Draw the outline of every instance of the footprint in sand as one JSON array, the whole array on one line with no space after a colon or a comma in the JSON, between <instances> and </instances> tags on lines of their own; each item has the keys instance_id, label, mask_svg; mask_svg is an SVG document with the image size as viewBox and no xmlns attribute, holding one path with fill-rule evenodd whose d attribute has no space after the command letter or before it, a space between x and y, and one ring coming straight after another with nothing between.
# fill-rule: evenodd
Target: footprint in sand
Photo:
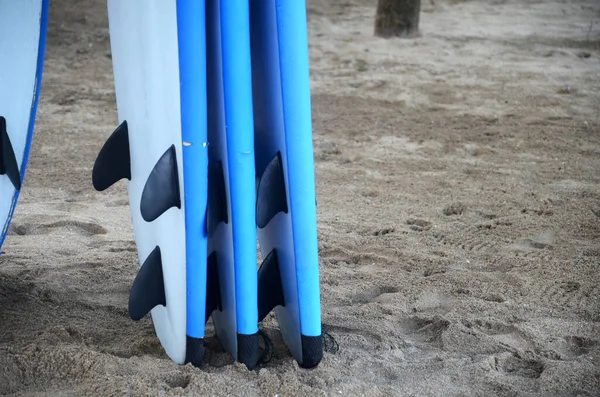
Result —
<instances>
[{"instance_id":1,"label":"footprint in sand","mask_svg":"<svg viewBox=\"0 0 600 397\"><path fill-rule=\"evenodd\" d=\"M129 205L129 201L126 199L118 199L106 203L105 206L108 207L113 207L124 206Z\"/></svg>"},{"instance_id":2,"label":"footprint in sand","mask_svg":"<svg viewBox=\"0 0 600 397\"><path fill-rule=\"evenodd\" d=\"M461 215L465 212L467 208L465 204L461 202L457 202L448 205L442 209L442 213L447 216L457 215Z\"/></svg>"},{"instance_id":3,"label":"footprint in sand","mask_svg":"<svg viewBox=\"0 0 600 397\"><path fill-rule=\"evenodd\" d=\"M400 331L405 335L407 340L429 344L441 348L443 347L443 335L450 326L450 321L441 316L437 315L433 317L426 317L414 316L400 321L399 326Z\"/></svg>"},{"instance_id":4,"label":"footprint in sand","mask_svg":"<svg viewBox=\"0 0 600 397\"><path fill-rule=\"evenodd\" d=\"M577 281L572 280L558 279L536 284L532 281L536 286L526 287L529 293L531 304L538 304L548 308L552 308L561 312L566 312L589 316L592 318L597 318L598 314L593 304L595 297L600 296L600 285L596 284L583 284Z\"/></svg>"},{"instance_id":5,"label":"footprint in sand","mask_svg":"<svg viewBox=\"0 0 600 397\"><path fill-rule=\"evenodd\" d=\"M529 252L537 250L548 249L553 249L553 244L556 240L556 234L554 231L550 231L534 236L522 238L516 242L511 246L512 251L517 252Z\"/></svg>"},{"instance_id":6,"label":"footprint in sand","mask_svg":"<svg viewBox=\"0 0 600 397\"><path fill-rule=\"evenodd\" d=\"M399 292L399 289L394 286L385 285L383 286L373 286L363 291L356 293L352 298L352 302L360 304L365 304L370 303L377 300L381 297L386 294L394 294Z\"/></svg>"},{"instance_id":7,"label":"footprint in sand","mask_svg":"<svg viewBox=\"0 0 600 397\"><path fill-rule=\"evenodd\" d=\"M463 319L462 324L472 331L486 335L492 339L501 347L511 349L517 349L526 350L533 347L533 339L514 325L502 323L502 322L490 320L477 319L472 321L464 320Z\"/></svg>"},{"instance_id":8,"label":"footprint in sand","mask_svg":"<svg viewBox=\"0 0 600 397\"><path fill-rule=\"evenodd\" d=\"M536 379L540 377L545 368L544 362L535 358L522 357L520 354L507 352L491 357L491 365L492 369L502 374L509 376L515 376L527 378Z\"/></svg>"},{"instance_id":9,"label":"footprint in sand","mask_svg":"<svg viewBox=\"0 0 600 397\"><path fill-rule=\"evenodd\" d=\"M165 383L171 388L178 388L185 389L189 384L191 380L191 375L185 374L178 372L174 372L166 375Z\"/></svg>"},{"instance_id":10,"label":"footprint in sand","mask_svg":"<svg viewBox=\"0 0 600 397\"><path fill-rule=\"evenodd\" d=\"M58 229L65 229L79 233L86 236L90 236L100 234L106 234L107 230L97 223L73 220L62 220L48 223L24 223L20 224L14 223L11 226L11 234L21 235L19 236L28 235L38 235L49 234Z\"/></svg>"},{"instance_id":11,"label":"footprint in sand","mask_svg":"<svg viewBox=\"0 0 600 397\"><path fill-rule=\"evenodd\" d=\"M564 338L567 353L572 357L576 357L587 354L595 347L600 343L595 340L577 336L569 336Z\"/></svg>"},{"instance_id":12,"label":"footprint in sand","mask_svg":"<svg viewBox=\"0 0 600 397\"><path fill-rule=\"evenodd\" d=\"M586 355L596 349L600 342L596 340L579 336L572 335L559 338L553 339L544 352L546 356L555 360L571 360L576 359L581 356Z\"/></svg>"},{"instance_id":13,"label":"footprint in sand","mask_svg":"<svg viewBox=\"0 0 600 397\"><path fill-rule=\"evenodd\" d=\"M406 220L406 224L409 225L412 230L421 232L422 231L429 230L431 227L431 222L416 218L410 218Z\"/></svg>"}]
</instances>

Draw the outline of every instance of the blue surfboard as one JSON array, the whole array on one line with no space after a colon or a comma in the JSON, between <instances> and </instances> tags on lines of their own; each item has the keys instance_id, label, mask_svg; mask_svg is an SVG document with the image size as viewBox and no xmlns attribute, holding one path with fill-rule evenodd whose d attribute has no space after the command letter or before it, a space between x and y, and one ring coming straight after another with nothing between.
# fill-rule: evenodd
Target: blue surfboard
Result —
<instances>
[{"instance_id":1,"label":"blue surfboard","mask_svg":"<svg viewBox=\"0 0 600 397\"><path fill-rule=\"evenodd\" d=\"M317 239L316 206L312 136L306 5L304 1L264 0L250 0L251 34L255 136L255 151L257 186L256 221L261 252L264 259L259 269L258 290L259 322L271 311L275 310L283 338L291 353L302 367L309 368L318 365L322 358L323 347L321 333L320 293Z\"/></svg>"},{"instance_id":2,"label":"blue surfboard","mask_svg":"<svg viewBox=\"0 0 600 397\"><path fill-rule=\"evenodd\" d=\"M49 0L0 0L0 249L4 242L19 195L25 174L33 134L42 77L47 25Z\"/></svg>"},{"instance_id":3,"label":"blue surfboard","mask_svg":"<svg viewBox=\"0 0 600 397\"><path fill-rule=\"evenodd\" d=\"M209 197L222 196L224 200L214 198L216 202L225 202L227 207L212 212L220 215L217 220L227 219L226 223L209 222L209 245L212 255L216 255L218 260L222 302L222 310L213 312L213 320L217 328L237 331L218 337L226 350L237 360L252 368L258 363L258 329L256 255L255 205L253 115L250 45L249 10L247 0L233 0L229 1L207 0L207 54L209 162Z\"/></svg>"}]
</instances>

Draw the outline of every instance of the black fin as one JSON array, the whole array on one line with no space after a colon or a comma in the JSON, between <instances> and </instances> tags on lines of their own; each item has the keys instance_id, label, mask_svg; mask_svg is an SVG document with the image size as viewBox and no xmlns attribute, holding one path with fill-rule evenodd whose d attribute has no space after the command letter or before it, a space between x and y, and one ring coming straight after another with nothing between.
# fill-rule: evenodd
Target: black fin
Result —
<instances>
[{"instance_id":1,"label":"black fin","mask_svg":"<svg viewBox=\"0 0 600 397\"><path fill-rule=\"evenodd\" d=\"M140 269L134 281L131 289L129 299L129 312L131 319L137 321L141 319L155 307L159 305L166 306L166 300L162 267L161 249L157 246L146 259Z\"/></svg>"},{"instance_id":2,"label":"black fin","mask_svg":"<svg viewBox=\"0 0 600 397\"><path fill-rule=\"evenodd\" d=\"M142 193L141 202L141 215L146 222L152 222L165 212L172 207L181 208L181 204L179 184L179 179L175 145L171 145L158 161L151 172L147 180Z\"/></svg>"},{"instance_id":3,"label":"black fin","mask_svg":"<svg viewBox=\"0 0 600 397\"><path fill-rule=\"evenodd\" d=\"M208 257L207 262L206 304L206 315L205 322L208 320L214 310L222 311L222 307L218 267L217 256L217 252L215 251Z\"/></svg>"},{"instance_id":4,"label":"black fin","mask_svg":"<svg viewBox=\"0 0 600 397\"><path fill-rule=\"evenodd\" d=\"M220 222L228 223L228 215L227 200L222 162L218 161L219 162L209 162L208 179L208 202L207 225L207 234L211 238Z\"/></svg>"},{"instance_id":5,"label":"black fin","mask_svg":"<svg viewBox=\"0 0 600 397\"><path fill-rule=\"evenodd\" d=\"M256 217L258 229L266 226L275 215L280 212L288 213L288 209L285 184L280 151L276 156L269 162L258 184L257 193L257 200Z\"/></svg>"},{"instance_id":6,"label":"black fin","mask_svg":"<svg viewBox=\"0 0 600 397\"><path fill-rule=\"evenodd\" d=\"M276 250L274 248L268 255L261 265L258 274L258 312L259 316L258 321L262 321L271 310L278 306L285 306L285 302L277 254Z\"/></svg>"},{"instance_id":7,"label":"black fin","mask_svg":"<svg viewBox=\"0 0 600 397\"><path fill-rule=\"evenodd\" d=\"M100 151L94 165L92 173L92 181L94 188L98 191L103 191L121 179L131 179L130 155L130 151L127 121L123 121L109 137Z\"/></svg>"},{"instance_id":8,"label":"black fin","mask_svg":"<svg viewBox=\"0 0 600 397\"><path fill-rule=\"evenodd\" d=\"M19 168L13 148L6 127L6 119L0 115L0 175L7 175L7 176L17 191L21 189L21 180Z\"/></svg>"}]
</instances>

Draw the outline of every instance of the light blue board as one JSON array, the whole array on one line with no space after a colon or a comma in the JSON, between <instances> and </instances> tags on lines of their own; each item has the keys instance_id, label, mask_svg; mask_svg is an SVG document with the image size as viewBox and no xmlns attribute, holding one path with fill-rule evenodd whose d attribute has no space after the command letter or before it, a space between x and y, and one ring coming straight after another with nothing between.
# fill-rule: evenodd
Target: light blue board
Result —
<instances>
[{"instance_id":1,"label":"light blue board","mask_svg":"<svg viewBox=\"0 0 600 397\"><path fill-rule=\"evenodd\" d=\"M178 46L179 55L182 143L183 160L186 243L186 310L187 314L186 335L196 338L204 338L205 326L208 239L205 226L208 191L208 154L206 74L205 6L204 1L192 0L177 0Z\"/></svg>"},{"instance_id":2,"label":"light blue board","mask_svg":"<svg viewBox=\"0 0 600 397\"><path fill-rule=\"evenodd\" d=\"M255 112L255 143L257 176L261 175L267 165L279 151L281 155L289 213L280 212L264 228L257 230L263 259L275 248L277 252L286 306L275 309L284 340L296 359L302 361L301 335L315 338L321 335L320 293L317 242L316 211L308 53L305 1L251 0L251 17L253 77L253 89Z\"/></svg>"},{"instance_id":3,"label":"light blue board","mask_svg":"<svg viewBox=\"0 0 600 397\"><path fill-rule=\"evenodd\" d=\"M224 347L236 360L246 358L238 356L238 335L254 335L258 330L256 299L257 295L255 208L253 118L251 87L249 21L247 2L207 0L207 56L209 156L212 165L221 162L223 170L228 222L219 224L209 242L209 254L216 252L219 271L222 305L222 311L213 311L213 320L220 340Z\"/></svg>"},{"instance_id":4,"label":"light blue board","mask_svg":"<svg viewBox=\"0 0 600 397\"><path fill-rule=\"evenodd\" d=\"M220 9L223 86L227 149L227 168L226 185L228 184L230 217L232 225L236 315L237 333L244 335L252 335L258 332L257 284L256 259L256 227L254 145L254 139L250 45L249 5L247 0L220 1Z\"/></svg>"},{"instance_id":5,"label":"light blue board","mask_svg":"<svg viewBox=\"0 0 600 397\"><path fill-rule=\"evenodd\" d=\"M207 15L207 74L208 116L209 156L210 162L216 164L220 162L223 169L226 200L227 212L228 223L221 222L217 227L213 235L209 239L209 254L216 253L219 272L222 310L213 312L213 320L218 333L219 339L227 352L237 359L236 315L234 254L233 247L233 226L231 221L230 190L228 181L229 169L228 165L224 94L223 89L223 72L222 65L220 9L219 2L214 0L208 0L206 9Z\"/></svg>"},{"instance_id":6,"label":"light blue board","mask_svg":"<svg viewBox=\"0 0 600 397\"><path fill-rule=\"evenodd\" d=\"M287 155L287 171L293 235L301 329L302 335L309 336L321 336L320 294L318 256L315 183L314 174L314 156L313 151L308 44L306 9L305 1L298 0L294 1L278 0L276 2L282 96Z\"/></svg>"},{"instance_id":7,"label":"light blue board","mask_svg":"<svg viewBox=\"0 0 600 397\"><path fill-rule=\"evenodd\" d=\"M22 1L17 7L23 6L28 7L31 3L32 11L38 13L41 6L40 28L39 39L37 50L34 91L32 93L32 97L28 127L26 130L14 132L7 126L9 136L19 134L26 134L26 138L24 150L20 165L21 184L23 183L33 136L37 107L40 93L45 49L48 18L48 12L49 0L30 0ZM0 235L0 249L5 239L17 202L19 196L20 190L15 190L12 196L12 200L6 219L0 219L3 223ZM0 53L0 62L4 63L11 62L10 53ZM14 0L4 0L0 2L0 14L4 7L11 7ZM12 93L3 87L0 87L0 95L7 95L12 97ZM16 40L19 38L9 35L4 35L0 40ZM1 108L0 110L0 115L4 114ZM16 24L20 21L12 21ZM11 31L9 24L7 29ZM6 178L6 176L0 176L0 178Z\"/></svg>"}]
</instances>

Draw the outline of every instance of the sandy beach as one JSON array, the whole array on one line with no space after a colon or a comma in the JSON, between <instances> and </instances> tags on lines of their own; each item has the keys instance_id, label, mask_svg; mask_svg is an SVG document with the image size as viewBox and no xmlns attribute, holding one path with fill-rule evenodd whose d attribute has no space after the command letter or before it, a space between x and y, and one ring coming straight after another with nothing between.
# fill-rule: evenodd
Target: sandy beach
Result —
<instances>
[{"instance_id":1,"label":"sandy beach","mask_svg":"<svg viewBox=\"0 0 600 397\"><path fill-rule=\"evenodd\" d=\"M174 364L162 351L149 317L134 323L127 314L128 294L138 266L125 182L99 194L91 185L91 170L98 151L117 124L117 118L105 0L52 0L41 96L31 156L19 204L0 258L0 395L31 396L600 396L600 2L593 0L422 0L421 38L383 40L372 35L376 0L307 0L308 13L323 324L340 345L337 353L328 352L316 370L299 369L280 338L273 315L261 325L275 346L272 360L253 372L223 354L209 322L210 363L201 369Z\"/></svg>"}]
</instances>

